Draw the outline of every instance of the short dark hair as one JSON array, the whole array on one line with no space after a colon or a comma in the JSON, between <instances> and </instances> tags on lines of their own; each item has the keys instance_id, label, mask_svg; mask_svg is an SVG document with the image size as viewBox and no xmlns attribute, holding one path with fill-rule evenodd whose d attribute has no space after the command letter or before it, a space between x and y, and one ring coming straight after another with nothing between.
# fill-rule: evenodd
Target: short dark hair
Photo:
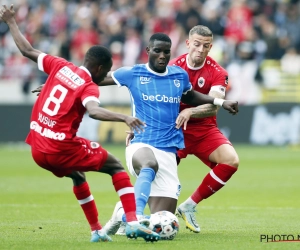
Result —
<instances>
[{"instance_id":1,"label":"short dark hair","mask_svg":"<svg viewBox=\"0 0 300 250\"><path fill-rule=\"evenodd\" d=\"M150 37L149 42L150 43L154 42L156 40L161 41L168 42L172 44L172 42L169 36L163 33L156 33L154 34Z\"/></svg>"},{"instance_id":2,"label":"short dark hair","mask_svg":"<svg viewBox=\"0 0 300 250\"><path fill-rule=\"evenodd\" d=\"M94 45L96 46L92 46L86 53L85 58L86 61L91 61L96 64L99 65L103 65L108 63L111 62L112 58L112 54L111 53L106 47L98 45Z\"/></svg>"},{"instance_id":3,"label":"short dark hair","mask_svg":"<svg viewBox=\"0 0 300 250\"><path fill-rule=\"evenodd\" d=\"M207 27L202 25L196 25L198 26L194 26L189 32L189 36L190 36L196 33L196 34L206 37L212 37L213 39L213 34L211 30Z\"/></svg>"}]
</instances>

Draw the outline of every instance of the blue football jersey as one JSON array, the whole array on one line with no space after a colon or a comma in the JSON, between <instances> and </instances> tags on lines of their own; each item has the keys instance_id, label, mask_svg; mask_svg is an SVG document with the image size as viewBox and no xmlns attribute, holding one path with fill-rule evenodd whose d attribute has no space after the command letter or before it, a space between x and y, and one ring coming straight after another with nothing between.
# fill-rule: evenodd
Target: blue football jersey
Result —
<instances>
[{"instance_id":1,"label":"blue football jersey","mask_svg":"<svg viewBox=\"0 0 300 250\"><path fill-rule=\"evenodd\" d=\"M177 66L167 66L165 73L158 73L150 69L149 64L138 64L132 67L123 67L113 72L112 77L118 86L126 86L130 93L131 98L132 116L139 118L142 121L146 123L145 131L142 133L134 133L134 139L130 142L133 143L142 142L163 150L168 151L175 152L177 148L184 148L184 142L182 129L175 129L176 124L175 124L179 111L181 96L192 89L192 85L190 84L188 74L181 68Z\"/></svg>"}]
</instances>

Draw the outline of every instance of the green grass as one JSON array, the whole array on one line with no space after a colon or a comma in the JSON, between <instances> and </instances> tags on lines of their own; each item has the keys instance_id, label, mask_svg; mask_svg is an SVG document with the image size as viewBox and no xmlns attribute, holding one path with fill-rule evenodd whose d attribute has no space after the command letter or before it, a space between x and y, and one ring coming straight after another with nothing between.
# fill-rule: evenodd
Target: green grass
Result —
<instances>
[{"instance_id":1,"label":"green grass","mask_svg":"<svg viewBox=\"0 0 300 250\"><path fill-rule=\"evenodd\" d=\"M0 249L120 249L124 250L139 249L223 249L300 249L300 242L288 242L266 243L260 242L260 234L276 235L292 235L296 237L300 234L300 201L299 197L300 185L300 152L298 148L282 147L260 147L237 145L236 149L240 157L240 169L221 191L198 205L197 219L201 226L201 234L192 233L185 229L183 222L180 218L181 227L178 236L172 241L161 241L153 244L145 242L141 239L133 241L121 236L113 236L114 242L94 244L89 243L90 234L89 227L79 206L72 192L72 181L66 178L60 179L55 177L50 173L37 167L31 158L29 147L5 146L0 146ZM87 177L93 194L97 203L102 224L108 220L118 199L109 176L96 173L88 173ZM179 165L179 174L182 186L182 191L179 202L185 200L199 184L209 169L194 157L189 157ZM106 148L124 162L124 146L108 146Z\"/></svg>"}]
</instances>

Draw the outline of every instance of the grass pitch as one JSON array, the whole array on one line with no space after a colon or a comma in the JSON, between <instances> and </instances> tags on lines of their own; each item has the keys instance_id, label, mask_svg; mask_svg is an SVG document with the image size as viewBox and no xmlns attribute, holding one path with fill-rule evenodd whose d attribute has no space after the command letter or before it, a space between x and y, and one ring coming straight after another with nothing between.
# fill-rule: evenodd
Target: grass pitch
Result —
<instances>
[{"instance_id":1,"label":"grass pitch","mask_svg":"<svg viewBox=\"0 0 300 250\"><path fill-rule=\"evenodd\" d=\"M36 166L33 161L28 146L0 146L0 249L120 249L124 250L141 249L219 249L300 249L300 242L268 242L260 237L278 235L283 239L289 235L289 240L293 236L295 240L300 240L300 201L299 197L300 185L300 148L282 147L259 147L240 145L235 146L240 158L240 167L238 171L222 190L198 205L197 219L201 227L201 233L197 234L189 232L185 227L183 221L179 219L181 228L179 233L173 241L161 241L153 244L145 242L141 239L135 240L128 240L123 236L112 236L114 242L94 244L89 242L90 236L89 227L79 206L72 192L72 182L69 178L58 179L50 173ZM87 178L98 207L101 221L103 225L110 217L118 197L114 190L110 177L103 174L93 173L88 173ZM199 184L209 169L196 158L191 156L181 162L179 169L179 174L182 186L182 192L178 202L185 200ZM124 146L117 146L107 145L107 149L125 163L124 156Z\"/></svg>"}]
</instances>

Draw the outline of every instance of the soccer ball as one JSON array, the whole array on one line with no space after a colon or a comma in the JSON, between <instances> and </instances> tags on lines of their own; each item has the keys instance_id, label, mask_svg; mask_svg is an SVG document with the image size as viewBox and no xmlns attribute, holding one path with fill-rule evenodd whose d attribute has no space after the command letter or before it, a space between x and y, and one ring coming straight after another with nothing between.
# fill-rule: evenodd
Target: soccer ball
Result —
<instances>
[{"instance_id":1,"label":"soccer ball","mask_svg":"<svg viewBox=\"0 0 300 250\"><path fill-rule=\"evenodd\" d=\"M161 240L173 240L177 234L179 230L179 222L176 216L172 213L168 211L160 211L153 214L150 217L150 222L149 229L159 234L161 238Z\"/></svg>"}]
</instances>

